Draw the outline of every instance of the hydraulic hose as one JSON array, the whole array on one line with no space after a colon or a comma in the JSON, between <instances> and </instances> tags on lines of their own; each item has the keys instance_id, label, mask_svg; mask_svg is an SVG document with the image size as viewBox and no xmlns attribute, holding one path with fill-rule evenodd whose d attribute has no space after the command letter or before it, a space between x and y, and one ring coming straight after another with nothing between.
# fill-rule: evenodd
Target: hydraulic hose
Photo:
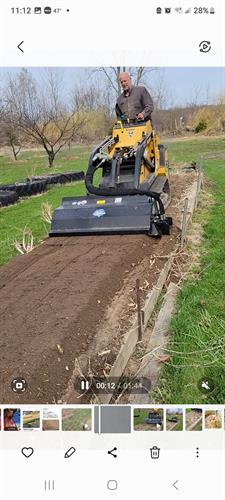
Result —
<instances>
[{"instance_id":1,"label":"hydraulic hose","mask_svg":"<svg viewBox=\"0 0 225 500\"><path fill-rule=\"evenodd\" d=\"M89 193L94 194L98 196L118 196L135 195L139 194L140 195L145 195L152 198L157 202L159 207L160 215L165 215L165 210L159 193L153 192L148 190L144 190L140 188L136 188L126 189L119 187L106 188L98 187L93 186L93 178L95 171L101 166L97 165L96 166L92 164L91 166L90 164L85 177L85 182L86 188Z\"/></svg>"}]
</instances>

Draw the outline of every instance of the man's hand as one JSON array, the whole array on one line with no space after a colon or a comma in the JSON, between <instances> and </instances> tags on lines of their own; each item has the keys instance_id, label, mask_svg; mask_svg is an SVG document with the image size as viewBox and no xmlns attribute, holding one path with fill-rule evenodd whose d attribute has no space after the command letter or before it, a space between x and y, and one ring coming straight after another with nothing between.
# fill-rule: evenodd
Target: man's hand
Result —
<instances>
[{"instance_id":1,"label":"man's hand","mask_svg":"<svg viewBox=\"0 0 225 500\"><path fill-rule=\"evenodd\" d=\"M139 113L137 116L137 119L140 120L144 120L144 114L143 113Z\"/></svg>"}]
</instances>

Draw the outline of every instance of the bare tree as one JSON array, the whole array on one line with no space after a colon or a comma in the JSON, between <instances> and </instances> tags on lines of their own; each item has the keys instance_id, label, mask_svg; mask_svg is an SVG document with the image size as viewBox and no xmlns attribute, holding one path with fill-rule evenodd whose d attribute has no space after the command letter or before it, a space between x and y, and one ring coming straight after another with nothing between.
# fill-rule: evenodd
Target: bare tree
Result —
<instances>
[{"instance_id":1,"label":"bare tree","mask_svg":"<svg viewBox=\"0 0 225 500\"><path fill-rule=\"evenodd\" d=\"M218 118L218 120L220 123L220 128L223 133L225 132L225 93L223 94L221 94L217 99L216 106Z\"/></svg>"},{"instance_id":2,"label":"bare tree","mask_svg":"<svg viewBox=\"0 0 225 500\"><path fill-rule=\"evenodd\" d=\"M149 82L149 87L154 103L155 109L162 109L166 107L168 102L168 87L166 83L165 78L164 72L159 70L155 76L153 81Z\"/></svg>"},{"instance_id":3,"label":"bare tree","mask_svg":"<svg viewBox=\"0 0 225 500\"><path fill-rule=\"evenodd\" d=\"M0 140L2 144L9 146L12 150L13 156L16 161L18 156L21 149L21 140L19 130L17 125L11 121L11 114L7 112L2 98L0 98Z\"/></svg>"},{"instance_id":4,"label":"bare tree","mask_svg":"<svg viewBox=\"0 0 225 500\"><path fill-rule=\"evenodd\" d=\"M11 122L17 125L21 131L30 141L32 140L41 145L47 153L49 166L52 167L56 156L63 147L65 145L75 139L80 127L83 122L83 117L77 108L66 103L64 95L60 88L58 77L54 71L48 71L44 89L34 79L27 69L22 69L21 72L14 77L9 75L5 94L7 113L9 113Z\"/></svg>"},{"instance_id":5,"label":"bare tree","mask_svg":"<svg viewBox=\"0 0 225 500\"><path fill-rule=\"evenodd\" d=\"M103 74L108 81L113 91L119 96L121 92L120 82L119 79L120 73L126 70L125 67L108 67L110 68L104 67L99 68L99 69Z\"/></svg>"},{"instance_id":6,"label":"bare tree","mask_svg":"<svg viewBox=\"0 0 225 500\"><path fill-rule=\"evenodd\" d=\"M4 124L3 133L5 137L5 141L7 145L11 148L13 154L13 158L17 161L19 153L20 153L22 146L20 139L20 135L18 129L14 129L16 128L9 122Z\"/></svg>"},{"instance_id":7,"label":"bare tree","mask_svg":"<svg viewBox=\"0 0 225 500\"><path fill-rule=\"evenodd\" d=\"M80 129L80 138L81 142L86 142L90 143L100 139L106 135L108 135L113 123L114 106L112 110L112 101L109 96L108 91L108 84L104 88L100 87L97 81L92 81L75 87L72 92L71 98L74 102L74 106L78 109L81 109L83 114L85 115L86 120L84 124Z\"/></svg>"},{"instance_id":8,"label":"bare tree","mask_svg":"<svg viewBox=\"0 0 225 500\"><path fill-rule=\"evenodd\" d=\"M195 85L193 89L192 90L192 94L191 98L187 104L186 103L187 107L188 107L194 110L195 109L199 106L200 106L201 96L202 92L202 88L199 86Z\"/></svg>"},{"instance_id":9,"label":"bare tree","mask_svg":"<svg viewBox=\"0 0 225 500\"><path fill-rule=\"evenodd\" d=\"M76 86L72 92L72 99L74 103L75 108L84 111L82 112L97 111L103 108L105 104L104 94L102 90L98 86L96 83L90 83L92 84Z\"/></svg>"},{"instance_id":10,"label":"bare tree","mask_svg":"<svg viewBox=\"0 0 225 500\"><path fill-rule=\"evenodd\" d=\"M104 76L108 81L112 89L118 97L121 93L121 88L119 79L121 72L127 72L131 75L134 85L138 85L141 83L147 83L146 78L149 74L158 68L136 67L131 67L121 66L119 67L100 67L97 71L102 72Z\"/></svg>"}]
</instances>

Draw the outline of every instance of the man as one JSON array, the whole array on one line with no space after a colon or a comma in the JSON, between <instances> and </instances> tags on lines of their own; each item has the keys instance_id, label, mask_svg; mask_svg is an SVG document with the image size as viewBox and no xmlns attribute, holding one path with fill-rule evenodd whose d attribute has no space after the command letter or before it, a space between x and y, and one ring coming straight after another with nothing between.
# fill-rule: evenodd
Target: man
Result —
<instances>
[{"instance_id":1,"label":"man","mask_svg":"<svg viewBox=\"0 0 225 500\"><path fill-rule=\"evenodd\" d=\"M124 117L133 120L135 119L145 121L151 119L151 114L154 108L152 99L147 89L143 86L133 86L130 74L126 72L120 73L119 80L123 91L117 100L116 107L116 114L118 118Z\"/></svg>"}]
</instances>

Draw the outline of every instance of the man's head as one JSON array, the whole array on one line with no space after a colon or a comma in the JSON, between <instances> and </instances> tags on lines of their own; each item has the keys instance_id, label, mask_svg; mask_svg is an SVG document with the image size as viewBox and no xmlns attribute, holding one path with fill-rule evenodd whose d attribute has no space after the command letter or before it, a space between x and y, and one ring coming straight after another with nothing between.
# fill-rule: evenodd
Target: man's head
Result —
<instances>
[{"instance_id":1,"label":"man's head","mask_svg":"<svg viewBox=\"0 0 225 500\"><path fill-rule=\"evenodd\" d=\"M132 82L130 74L126 72L122 72L124 73L120 73L119 78L120 83L123 90L123 91L128 92L130 91L132 86Z\"/></svg>"}]
</instances>

